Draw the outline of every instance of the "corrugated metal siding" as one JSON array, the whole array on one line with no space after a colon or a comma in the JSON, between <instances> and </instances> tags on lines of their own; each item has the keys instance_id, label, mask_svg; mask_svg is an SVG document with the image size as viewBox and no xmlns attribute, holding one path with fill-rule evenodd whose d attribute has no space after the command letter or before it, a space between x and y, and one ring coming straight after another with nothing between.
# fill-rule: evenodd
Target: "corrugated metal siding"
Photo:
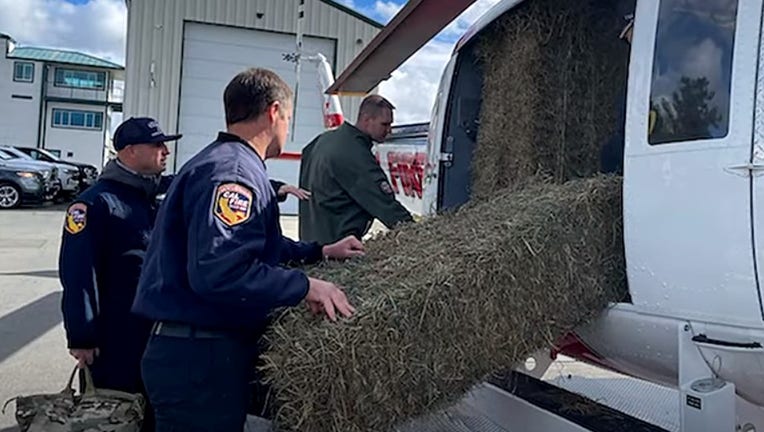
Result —
<instances>
[{"instance_id":1,"label":"corrugated metal siding","mask_svg":"<svg viewBox=\"0 0 764 432\"><path fill-rule=\"evenodd\" d=\"M154 116L167 131L176 131L178 122L179 85L180 81L184 21L193 21L281 32L295 33L298 0L131 0L128 9L128 34L126 60L126 83L124 109L125 117L143 115ZM306 35L336 39L336 59L328 59L334 66L335 75L339 74L377 33L379 29L347 13L318 0L306 0L306 17L304 31ZM361 97L342 97L341 102L346 118L355 121ZM256 16L262 12L262 19Z\"/></svg>"}]
</instances>

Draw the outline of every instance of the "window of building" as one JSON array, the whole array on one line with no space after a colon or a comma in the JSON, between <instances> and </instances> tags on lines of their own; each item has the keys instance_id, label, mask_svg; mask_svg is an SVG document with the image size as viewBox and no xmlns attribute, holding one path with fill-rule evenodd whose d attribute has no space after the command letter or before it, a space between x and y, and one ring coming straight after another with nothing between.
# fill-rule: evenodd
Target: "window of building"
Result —
<instances>
[{"instance_id":1,"label":"window of building","mask_svg":"<svg viewBox=\"0 0 764 432\"><path fill-rule=\"evenodd\" d=\"M21 82L28 82L30 83L34 81L34 63L28 62L14 62L14 81Z\"/></svg>"},{"instance_id":2,"label":"window of building","mask_svg":"<svg viewBox=\"0 0 764 432\"><path fill-rule=\"evenodd\" d=\"M52 124L53 127L72 128L95 130L101 130L103 125L103 113L101 112L61 109L53 109Z\"/></svg>"},{"instance_id":3,"label":"window of building","mask_svg":"<svg viewBox=\"0 0 764 432\"><path fill-rule=\"evenodd\" d=\"M102 72L60 68L56 68L55 73L55 86L102 90L105 89L106 73Z\"/></svg>"},{"instance_id":4,"label":"window of building","mask_svg":"<svg viewBox=\"0 0 764 432\"><path fill-rule=\"evenodd\" d=\"M656 38L650 102L649 143L654 144L723 138L727 135L729 126L732 66L738 0L661 0Z\"/></svg>"}]
</instances>

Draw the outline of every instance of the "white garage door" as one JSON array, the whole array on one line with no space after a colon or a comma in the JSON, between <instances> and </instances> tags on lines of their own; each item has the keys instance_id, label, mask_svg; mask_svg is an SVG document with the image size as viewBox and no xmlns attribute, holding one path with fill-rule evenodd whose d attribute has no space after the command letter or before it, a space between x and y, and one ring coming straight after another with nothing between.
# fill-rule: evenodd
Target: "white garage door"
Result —
<instances>
[{"instance_id":1,"label":"white garage door","mask_svg":"<svg viewBox=\"0 0 764 432\"><path fill-rule=\"evenodd\" d=\"M218 131L226 129L223 102L223 90L233 76L250 67L262 67L276 71L294 90L295 84L294 64L283 60L283 54L295 51L295 35L198 23L185 23L179 118L179 132L185 135L177 144L175 171L214 139ZM316 70L311 63L304 62L301 67L301 76L295 116L296 126L287 144L286 152L299 153L304 146L324 129L321 111L323 101ZM269 160L267 164L270 178L297 185L300 160L283 158ZM322 52L332 63L335 53L335 40L305 37L302 45L307 53ZM291 197L281 205L282 214L297 214L297 201Z\"/></svg>"}]
</instances>

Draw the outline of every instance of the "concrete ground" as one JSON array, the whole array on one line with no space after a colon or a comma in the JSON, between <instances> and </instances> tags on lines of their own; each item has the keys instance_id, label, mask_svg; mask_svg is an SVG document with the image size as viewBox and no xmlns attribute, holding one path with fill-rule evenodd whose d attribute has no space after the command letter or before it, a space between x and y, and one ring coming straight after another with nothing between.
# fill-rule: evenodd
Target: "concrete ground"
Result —
<instances>
[{"instance_id":1,"label":"concrete ground","mask_svg":"<svg viewBox=\"0 0 764 432\"><path fill-rule=\"evenodd\" d=\"M0 211L0 404L13 396L41 392L50 392L62 390L74 365L66 352L60 310L61 289L57 277L57 254L60 240L63 212L60 207L50 207L45 209ZM8 428L15 424L13 416L15 405L11 403L0 418L0 431L5 432L16 429Z\"/></svg>"},{"instance_id":2,"label":"concrete ground","mask_svg":"<svg viewBox=\"0 0 764 432\"><path fill-rule=\"evenodd\" d=\"M60 310L61 290L57 273L57 259L60 242L64 210L62 206L50 206L45 208L0 211L0 405L13 396L45 392L54 392L62 390L75 364L67 353ZM592 378L611 378L614 374L586 366L568 359L561 359L551 366L544 378L550 380L566 376L577 375ZM16 404L10 403L4 415L0 414L0 432L16 431L13 414ZM285 235L296 239L297 223L296 217L284 216L281 221Z\"/></svg>"}]
</instances>

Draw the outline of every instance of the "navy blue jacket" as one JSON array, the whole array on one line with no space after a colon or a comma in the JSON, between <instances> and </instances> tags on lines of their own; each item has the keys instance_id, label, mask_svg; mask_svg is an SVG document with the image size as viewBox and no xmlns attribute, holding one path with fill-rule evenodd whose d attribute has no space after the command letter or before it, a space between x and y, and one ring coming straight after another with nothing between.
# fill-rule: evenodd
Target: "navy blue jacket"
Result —
<instances>
[{"instance_id":1,"label":"navy blue jacket","mask_svg":"<svg viewBox=\"0 0 764 432\"><path fill-rule=\"evenodd\" d=\"M130 312L140 275L142 262L147 248L156 213L156 200L141 189L113 180L102 179L81 194L67 209L59 258L59 272L63 290L62 310L69 348L89 349L106 345L112 342L127 347L133 345L138 347L148 335L149 323Z\"/></svg>"},{"instance_id":2,"label":"navy blue jacket","mask_svg":"<svg viewBox=\"0 0 764 432\"><path fill-rule=\"evenodd\" d=\"M205 328L252 331L261 329L273 308L297 305L308 292L308 280L303 272L285 267L287 263L306 264L320 261L322 257L321 245L296 242L283 236L280 228L278 204L263 161L247 143L234 135L221 133L218 138L185 164L176 177L163 202L151 240L133 309L137 313L152 320L178 322Z\"/></svg>"}]
</instances>

